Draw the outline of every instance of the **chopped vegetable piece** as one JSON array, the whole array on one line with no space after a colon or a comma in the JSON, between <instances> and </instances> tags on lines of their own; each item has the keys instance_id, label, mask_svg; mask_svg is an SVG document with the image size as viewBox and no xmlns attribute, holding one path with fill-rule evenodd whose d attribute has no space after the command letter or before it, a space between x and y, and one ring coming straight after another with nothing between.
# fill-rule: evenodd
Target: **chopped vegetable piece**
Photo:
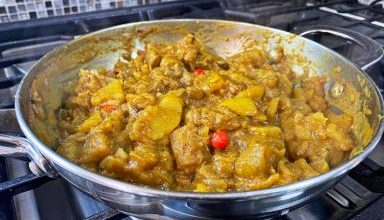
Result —
<instances>
[{"instance_id":1,"label":"chopped vegetable piece","mask_svg":"<svg viewBox=\"0 0 384 220\"><path fill-rule=\"evenodd\" d=\"M264 136L274 137L277 138L281 136L282 134L281 128L276 126L264 126L262 127L251 127L250 126L249 131L254 134L258 134Z\"/></svg>"},{"instance_id":2,"label":"chopped vegetable piece","mask_svg":"<svg viewBox=\"0 0 384 220\"><path fill-rule=\"evenodd\" d=\"M100 105L102 110L106 112L110 112L108 113L115 111L117 108L117 106L113 104L104 103Z\"/></svg>"},{"instance_id":3,"label":"chopped vegetable piece","mask_svg":"<svg viewBox=\"0 0 384 220\"><path fill-rule=\"evenodd\" d=\"M279 97L277 97L272 99L268 102L267 107L267 109L266 114L268 118L272 120L275 116L277 112L278 108L279 101Z\"/></svg>"},{"instance_id":4,"label":"chopped vegetable piece","mask_svg":"<svg viewBox=\"0 0 384 220\"><path fill-rule=\"evenodd\" d=\"M257 98L262 98L264 94L264 88L260 86L251 86L246 89L240 92L237 96L238 97L248 97L254 100L259 99Z\"/></svg>"},{"instance_id":5,"label":"chopped vegetable piece","mask_svg":"<svg viewBox=\"0 0 384 220\"><path fill-rule=\"evenodd\" d=\"M270 169L270 164L268 163L269 149L268 147L261 145L248 145L245 150L240 153L235 165L235 174L240 177L245 178L265 177Z\"/></svg>"},{"instance_id":6,"label":"chopped vegetable piece","mask_svg":"<svg viewBox=\"0 0 384 220\"><path fill-rule=\"evenodd\" d=\"M152 118L149 126L148 137L153 140L158 140L172 132L176 128L180 122L182 112L183 102L180 95L170 92L165 96L163 97L159 104L159 108L157 108L156 112L153 118Z\"/></svg>"},{"instance_id":7,"label":"chopped vegetable piece","mask_svg":"<svg viewBox=\"0 0 384 220\"><path fill-rule=\"evenodd\" d=\"M214 148L221 150L223 150L228 146L229 142L229 138L228 134L224 131L220 130L218 130L214 132L211 138L211 143Z\"/></svg>"},{"instance_id":8,"label":"chopped vegetable piece","mask_svg":"<svg viewBox=\"0 0 384 220\"><path fill-rule=\"evenodd\" d=\"M79 131L82 132L86 133L87 132L92 128L98 125L102 122L102 118L100 112L94 112L91 116L82 123L79 127Z\"/></svg>"},{"instance_id":9,"label":"chopped vegetable piece","mask_svg":"<svg viewBox=\"0 0 384 220\"><path fill-rule=\"evenodd\" d=\"M207 186L205 184L199 183L197 184L196 185L196 190L195 188L194 192L207 192L209 191Z\"/></svg>"},{"instance_id":10,"label":"chopped vegetable piece","mask_svg":"<svg viewBox=\"0 0 384 220\"><path fill-rule=\"evenodd\" d=\"M181 112L183 104L183 102L180 96L182 95L180 94L178 94L172 93L171 92L166 95L160 100L159 107L166 109L174 109L178 112Z\"/></svg>"},{"instance_id":11,"label":"chopped vegetable piece","mask_svg":"<svg viewBox=\"0 0 384 220\"><path fill-rule=\"evenodd\" d=\"M153 117L150 123L148 134L148 137L153 140L157 140L163 138L164 136L169 134L177 127L180 122L181 116L181 110L180 112L175 109L157 109L159 110L155 113L155 117Z\"/></svg>"},{"instance_id":12,"label":"chopped vegetable piece","mask_svg":"<svg viewBox=\"0 0 384 220\"><path fill-rule=\"evenodd\" d=\"M201 78L198 81L199 86L198 87L207 93L211 93L218 90L223 87L225 83L224 80L219 74L215 73L211 73L209 74L204 74L204 76L199 76L196 78Z\"/></svg>"},{"instance_id":13,"label":"chopped vegetable piece","mask_svg":"<svg viewBox=\"0 0 384 220\"><path fill-rule=\"evenodd\" d=\"M120 80L113 80L113 81L109 83L105 86L98 90L97 92L92 95L91 100L92 105L99 105L105 101L110 100L114 100L118 102L120 102L124 101L125 97L122 86L122 81Z\"/></svg>"},{"instance_id":14,"label":"chopped vegetable piece","mask_svg":"<svg viewBox=\"0 0 384 220\"><path fill-rule=\"evenodd\" d=\"M257 114L255 117L257 121L261 122L265 122L267 120L267 116L263 114Z\"/></svg>"},{"instance_id":15,"label":"chopped vegetable piece","mask_svg":"<svg viewBox=\"0 0 384 220\"><path fill-rule=\"evenodd\" d=\"M195 72L197 75L201 75L204 74L204 70L199 68L195 70Z\"/></svg>"},{"instance_id":16,"label":"chopped vegetable piece","mask_svg":"<svg viewBox=\"0 0 384 220\"><path fill-rule=\"evenodd\" d=\"M253 100L249 98L245 97L234 97L236 98L232 98L226 99L219 104L219 106L223 106L228 108L237 114L241 116L255 116L257 113L257 109L255 104Z\"/></svg>"}]
</instances>

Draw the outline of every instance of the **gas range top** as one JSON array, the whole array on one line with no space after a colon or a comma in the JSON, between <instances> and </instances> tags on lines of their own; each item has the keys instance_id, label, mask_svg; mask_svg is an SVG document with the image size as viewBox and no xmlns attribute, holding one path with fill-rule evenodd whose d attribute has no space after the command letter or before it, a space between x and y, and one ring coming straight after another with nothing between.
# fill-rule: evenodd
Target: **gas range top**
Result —
<instances>
[{"instance_id":1,"label":"gas range top","mask_svg":"<svg viewBox=\"0 0 384 220\"><path fill-rule=\"evenodd\" d=\"M272 27L292 32L296 32L301 28L315 24L321 24L341 27L351 29L371 37L384 45L384 13L383 4L379 1L362 0L358 1L349 0L333 1L285 1L281 0L261 1L243 0L239 1L211 0L202 0L198 1L181 1L145 6L139 6L127 9L119 9L60 17L55 17L24 22L15 22L0 26L0 132L20 132L14 113L14 96L19 82L39 57L55 47L63 44L80 35L100 29L126 23L147 20L174 18L202 18L223 19L249 22ZM279 219L303 219L307 220L332 219L377 219L384 215L384 195L384 152L382 139L379 145L369 157L335 186L311 202L274 218ZM108 208L66 183L61 179L56 179L34 189L12 197L0 194L0 219L135 219ZM339 52L353 61L358 58L361 52L361 48L353 43L325 35L323 36L313 36L315 40ZM26 163L0 157L0 182L22 176L29 174ZM381 61L367 70L380 89L384 89L384 63Z\"/></svg>"}]
</instances>

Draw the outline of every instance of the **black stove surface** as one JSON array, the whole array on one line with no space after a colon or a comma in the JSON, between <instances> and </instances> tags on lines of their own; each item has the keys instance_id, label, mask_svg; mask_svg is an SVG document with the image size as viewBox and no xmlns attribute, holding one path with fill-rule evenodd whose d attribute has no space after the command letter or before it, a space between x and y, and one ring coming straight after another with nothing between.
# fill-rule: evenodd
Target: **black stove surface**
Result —
<instances>
[{"instance_id":1,"label":"black stove surface","mask_svg":"<svg viewBox=\"0 0 384 220\"><path fill-rule=\"evenodd\" d=\"M384 45L384 8L375 1L356 1L352 0L326 1L285 1L281 0L263 1L242 0L238 1L212 0L201 0L197 1L181 1L129 8L43 19L5 24L0 26L0 131L19 131L14 115L14 96L18 83L37 59L53 48L69 41L77 36L103 28L125 23L147 20L174 18L207 18L224 19L249 22L294 32L303 27L315 24L322 24L347 28L369 36ZM369 157L335 186L313 201L276 218L281 219L303 219L307 220L332 219L380 219L384 214L384 171L384 159L383 140ZM87 196L58 178L34 190L13 197L1 195L0 202L0 219L134 219L110 209ZM353 61L359 57L362 51L360 47L350 42L325 35L323 36L314 36L314 39L339 52ZM25 164L0 157L0 182L26 173ZM380 89L384 89L384 63L381 61L367 71L378 85Z\"/></svg>"}]
</instances>

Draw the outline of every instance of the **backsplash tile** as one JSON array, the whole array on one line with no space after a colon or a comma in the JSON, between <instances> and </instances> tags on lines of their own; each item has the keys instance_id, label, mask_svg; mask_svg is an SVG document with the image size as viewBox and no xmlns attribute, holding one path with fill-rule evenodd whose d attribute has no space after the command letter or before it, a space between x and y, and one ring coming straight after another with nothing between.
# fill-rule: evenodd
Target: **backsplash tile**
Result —
<instances>
[{"instance_id":1,"label":"backsplash tile","mask_svg":"<svg viewBox=\"0 0 384 220\"><path fill-rule=\"evenodd\" d=\"M5 23L9 22L43 18L55 16L60 16L73 14L118 8L129 7L138 5L149 4L153 4L166 1L164 0L0 0L0 23ZM166 0L169 1L174 1L172 0Z\"/></svg>"}]
</instances>

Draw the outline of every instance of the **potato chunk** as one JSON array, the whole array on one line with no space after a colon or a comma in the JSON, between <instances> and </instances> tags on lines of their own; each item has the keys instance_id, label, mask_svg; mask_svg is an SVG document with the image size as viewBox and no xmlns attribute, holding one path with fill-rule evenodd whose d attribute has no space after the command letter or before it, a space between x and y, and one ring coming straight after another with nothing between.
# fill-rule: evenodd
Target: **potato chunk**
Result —
<instances>
[{"instance_id":1,"label":"potato chunk","mask_svg":"<svg viewBox=\"0 0 384 220\"><path fill-rule=\"evenodd\" d=\"M273 126L264 126L262 127L249 127L249 132L253 134L264 136L266 137L281 138L282 132L280 128L281 127Z\"/></svg>"},{"instance_id":2,"label":"potato chunk","mask_svg":"<svg viewBox=\"0 0 384 220\"><path fill-rule=\"evenodd\" d=\"M254 146L248 146L247 149L240 153L235 165L235 174L240 177L247 178L263 177L266 176L269 171L270 167L270 164L269 164L267 159L268 155L268 151L266 147L264 146L252 145Z\"/></svg>"},{"instance_id":3,"label":"potato chunk","mask_svg":"<svg viewBox=\"0 0 384 220\"><path fill-rule=\"evenodd\" d=\"M207 93L211 93L218 90L223 87L225 83L224 80L219 74L215 73L209 73L209 72L203 75L199 75L198 78L197 76L194 82L200 89Z\"/></svg>"},{"instance_id":4,"label":"potato chunk","mask_svg":"<svg viewBox=\"0 0 384 220\"><path fill-rule=\"evenodd\" d=\"M263 87L259 86L251 86L246 89L240 92L237 96L238 97L248 97L254 100L259 99L263 97L265 91Z\"/></svg>"},{"instance_id":5,"label":"potato chunk","mask_svg":"<svg viewBox=\"0 0 384 220\"><path fill-rule=\"evenodd\" d=\"M257 113L257 109L255 104L253 100L249 98L245 97L234 97L236 98L232 98L226 99L219 104L219 106L223 106L228 108L237 114L243 116L255 116Z\"/></svg>"},{"instance_id":6,"label":"potato chunk","mask_svg":"<svg viewBox=\"0 0 384 220\"><path fill-rule=\"evenodd\" d=\"M104 158L100 163L100 168L102 173L109 176L117 178L119 177L122 178L125 174L125 167L129 157L128 153L123 150L122 148L118 148L114 155L110 155Z\"/></svg>"},{"instance_id":7,"label":"potato chunk","mask_svg":"<svg viewBox=\"0 0 384 220\"><path fill-rule=\"evenodd\" d=\"M155 117L151 120L148 135L152 140L156 140L161 138L170 133L177 127L180 122L181 118L183 102L181 98L175 94L172 93L168 94L160 101L158 110Z\"/></svg>"},{"instance_id":8,"label":"potato chunk","mask_svg":"<svg viewBox=\"0 0 384 220\"><path fill-rule=\"evenodd\" d=\"M100 89L95 93L93 95L91 99L91 102L93 106L98 105L102 103L107 100L114 100L120 103L125 99L124 93L122 87L122 81L120 80L113 80L113 81L109 83L105 86Z\"/></svg>"},{"instance_id":9,"label":"potato chunk","mask_svg":"<svg viewBox=\"0 0 384 220\"><path fill-rule=\"evenodd\" d=\"M95 112L79 126L78 130L85 133L89 131L92 128L98 125L102 122L102 118L100 112L96 111L98 112Z\"/></svg>"},{"instance_id":10,"label":"potato chunk","mask_svg":"<svg viewBox=\"0 0 384 220\"><path fill-rule=\"evenodd\" d=\"M153 140L158 140L171 133L179 124L181 119L183 103L182 94L183 94L183 90L170 91L170 92L162 98L158 106L149 106L144 109L138 116L132 127L131 136L132 140L143 140L146 138Z\"/></svg>"},{"instance_id":11,"label":"potato chunk","mask_svg":"<svg viewBox=\"0 0 384 220\"><path fill-rule=\"evenodd\" d=\"M235 170L235 163L238 157L238 153L233 147L232 149L224 151L219 150L215 150L212 160L213 165L213 169L217 172L219 176L228 177L232 176Z\"/></svg>"},{"instance_id":12,"label":"potato chunk","mask_svg":"<svg viewBox=\"0 0 384 220\"><path fill-rule=\"evenodd\" d=\"M267 106L267 110L266 113L267 117L271 120L275 118L278 108L279 101L279 97L277 97L272 99L268 102Z\"/></svg>"}]
</instances>

